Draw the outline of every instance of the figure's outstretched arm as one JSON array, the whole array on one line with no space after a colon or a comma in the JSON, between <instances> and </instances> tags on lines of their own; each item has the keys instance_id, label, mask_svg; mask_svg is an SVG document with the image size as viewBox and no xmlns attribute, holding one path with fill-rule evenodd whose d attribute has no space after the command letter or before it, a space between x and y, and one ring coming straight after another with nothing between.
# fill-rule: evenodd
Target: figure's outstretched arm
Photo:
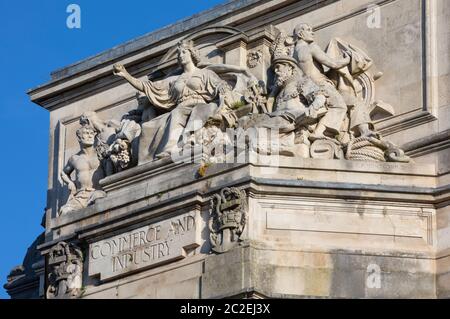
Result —
<instances>
[{"instance_id":1,"label":"figure's outstretched arm","mask_svg":"<svg viewBox=\"0 0 450 319\"><path fill-rule=\"evenodd\" d=\"M114 74L121 77L125 79L136 89L146 95L152 105L152 106L160 108L166 111L173 107L176 103L175 97L170 91L170 87L173 82L179 77L177 76L172 76L156 81L142 81L130 75L122 64L114 64Z\"/></svg>"},{"instance_id":2,"label":"figure's outstretched arm","mask_svg":"<svg viewBox=\"0 0 450 319\"><path fill-rule=\"evenodd\" d=\"M94 127L97 132L102 132L105 130L106 126L104 122L100 120L95 112L91 111L87 111L82 114L80 118L80 123L83 122L82 124L87 123L88 123Z\"/></svg>"},{"instance_id":3,"label":"figure's outstretched arm","mask_svg":"<svg viewBox=\"0 0 450 319\"><path fill-rule=\"evenodd\" d=\"M332 69L339 69L349 64L350 60L350 58L347 54L343 59L336 60L328 56L318 45L314 44L311 47L311 53L314 59L323 65L324 65Z\"/></svg>"},{"instance_id":4,"label":"figure's outstretched arm","mask_svg":"<svg viewBox=\"0 0 450 319\"><path fill-rule=\"evenodd\" d=\"M120 76L121 77L128 81L134 88L141 92L144 92L144 85L142 81L130 75L123 65L118 63L114 65L114 72L113 70L114 75Z\"/></svg>"},{"instance_id":5,"label":"figure's outstretched arm","mask_svg":"<svg viewBox=\"0 0 450 319\"><path fill-rule=\"evenodd\" d=\"M214 63L203 63L202 66L203 66L207 69L211 70L218 74L227 73L241 73L248 77L253 79L254 78L256 79L252 74L247 67L238 66L226 64Z\"/></svg>"}]
</instances>

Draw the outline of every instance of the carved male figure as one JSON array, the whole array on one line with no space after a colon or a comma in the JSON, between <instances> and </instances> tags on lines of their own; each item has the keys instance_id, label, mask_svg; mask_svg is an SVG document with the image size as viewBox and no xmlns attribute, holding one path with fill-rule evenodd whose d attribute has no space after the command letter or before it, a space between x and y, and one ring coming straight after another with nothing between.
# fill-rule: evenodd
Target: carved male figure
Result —
<instances>
[{"instance_id":1,"label":"carved male figure","mask_svg":"<svg viewBox=\"0 0 450 319\"><path fill-rule=\"evenodd\" d=\"M89 125L83 125L78 129L76 133L81 149L78 153L70 157L66 165L61 173L62 180L67 184L70 191L70 195L66 204L62 206L59 213L63 215L76 210L84 208L93 203L96 199L107 196L104 192L100 190L99 181L104 175L94 145L96 133L95 129ZM75 172L75 180L70 179L72 172Z\"/></svg>"},{"instance_id":2,"label":"carved male figure","mask_svg":"<svg viewBox=\"0 0 450 319\"><path fill-rule=\"evenodd\" d=\"M120 123L118 121L112 120L107 121L101 120L95 112L84 112L80 118L80 124L93 126L97 134L96 135L95 147L105 173L108 176L127 168L132 160L136 163L137 159L135 155L131 156L132 150L132 144L137 144L137 139L141 133L141 126L133 120L127 119L129 112L124 116ZM118 160L119 157L123 159L128 158L124 161Z\"/></svg>"},{"instance_id":3,"label":"carved male figure","mask_svg":"<svg viewBox=\"0 0 450 319\"><path fill-rule=\"evenodd\" d=\"M276 98L276 106L275 111L270 115L281 115L291 120L296 122L306 117L314 120L319 114L323 114L327 112L325 106L327 100L325 95L320 89L310 78L305 76L301 70L297 66L294 60L285 56L284 58L276 58L273 62L274 71L276 75L276 84L279 89L279 92Z\"/></svg>"},{"instance_id":4,"label":"carved male figure","mask_svg":"<svg viewBox=\"0 0 450 319\"><path fill-rule=\"evenodd\" d=\"M96 137L97 141L101 144L110 145L114 140L117 128L121 125L116 121L112 120L107 122L100 119L96 113L92 111L87 111L82 114L80 118L80 125L89 125L96 130Z\"/></svg>"},{"instance_id":5,"label":"carved male figure","mask_svg":"<svg viewBox=\"0 0 450 319\"><path fill-rule=\"evenodd\" d=\"M350 62L350 58L347 54L343 59L333 59L326 54L314 41L314 33L311 26L305 23L301 23L296 26L294 30L294 36L296 40L294 52L293 54L303 72L319 85L323 85L327 83L334 87L334 83L325 75L322 66L326 66L332 69L339 69L346 66Z\"/></svg>"},{"instance_id":6,"label":"carved male figure","mask_svg":"<svg viewBox=\"0 0 450 319\"><path fill-rule=\"evenodd\" d=\"M275 75L276 93L275 108L271 113L258 114L254 114L244 117L239 120L239 126L245 130L252 128L265 128L278 130L280 147L279 151L279 155L294 156L295 154L293 149L294 143L295 132L299 127L314 124L320 121L327 123L333 121L334 111L333 101L328 99L326 91L322 89L301 71L298 66L296 60L289 56L285 55L275 56L272 63Z\"/></svg>"},{"instance_id":7,"label":"carved male figure","mask_svg":"<svg viewBox=\"0 0 450 319\"><path fill-rule=\"evenodd\" d=\"M313 139L323 138L326 131L333 137L340 132L347 113L347 106L343 98L337 90L334 84L324 73L323 66L326 66L332 69L339 69L347 65L351 59L346 54L343 59L333 59L326 54L314 41L314 33L310 25L302 23L296 26L294 30L294 34L296 41L293 56L297 61L300 69L326 92L333 106L330 110L329 116L325 117L320 121L311 137Z\"/></svg>"},{"instance_id":8,"label":"carved male figure","mask_svg":"<svg viewBox=\"0 0 450 319\"><path fill-rule=\"evenodd\" d=\"M301 23L294 28L294 37L296 41L293 56L298 62L299 66L306 75L312 78L313 81L327 89L337 102L354 107L351 113L351 119L350 128L356 133L362 136L370 136L374 134L369 128L370 118L367 110L364 109L361 104L355 101L355 93L348 94L349 89L341 85L344 91L342 92L336 88L336 84L324 72L324 66L329 68L335 74L340 74L342 79L350 81L349 87L354 89L351 76L347 67L352 60L345 50L341 50L343 58L332 57L323 51L314 41L314 33L312 28L309 24ZM323 126L319 126L318 134L323 130ZM371 64L368 64L363 67L369 68ZM355 47L353 50L349 48L349 51L354 51Z\"/></svg>"}]
</instances>

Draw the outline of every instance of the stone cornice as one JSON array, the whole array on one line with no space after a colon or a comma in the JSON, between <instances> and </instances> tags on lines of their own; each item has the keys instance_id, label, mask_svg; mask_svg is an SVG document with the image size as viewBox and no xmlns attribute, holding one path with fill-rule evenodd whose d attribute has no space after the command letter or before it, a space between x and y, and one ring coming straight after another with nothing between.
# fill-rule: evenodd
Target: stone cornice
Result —
<instances>
[{"instance_id":1,"label":"stone cornice","mask_svg":"<svg viewBox=\"0 0 450 319\"><path fill-rule=\"evenodd\" d=\"M409 142L403 145L402 148L409 156L415 157L425 155L430 153L435 152L441 149L450 148L450 129L447 130L443 131L423 138Z\"/></svg>"},{"instance_id":2,"label":"stone cornice","mask_svg":"<svg viewBox=\"0 0 450 319\"><path fill-rule=\"evenodd\" d=\"M28 94L33 102L49 110L55 109L65 105L69 99L73 99L73 95L84 95L86 90L81 88L80 92L66 96L66 92L88 84L96 90L102 90L109 86L117 84L121 81L112 76L112 64L119 61L127 67L137 65L144 61L148 61L154 58L159 58L180 39L184 37L189 33L195 32L210 26L235 26L277 9L288 6L293 6L300 11L308 9L321 7L337 1L337 0L233 0L185 19L173 24L140 37L52 73L52 81L29 90ZM157 64L149 63L156 67Z\"/></svg>"}]
</instances>

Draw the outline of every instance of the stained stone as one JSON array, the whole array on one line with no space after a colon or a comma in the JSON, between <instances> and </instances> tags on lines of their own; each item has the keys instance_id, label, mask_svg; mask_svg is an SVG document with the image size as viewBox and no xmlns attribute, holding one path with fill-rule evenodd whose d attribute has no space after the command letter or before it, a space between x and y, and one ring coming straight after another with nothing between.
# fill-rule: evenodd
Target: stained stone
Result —
<instances>
[{"instance_id":1,"label":"stained stone","mask_svg":"<svg viewBox=\"0 0 450 319\"><path fill-rule=\"evenodd\" d=\"M450 28L450 6L447 0L388 0L373 8L373 1L342 1L235 0L52 73L53 80L27 92L32 101L50 111L50 141L48 203L43 223L45 231L31 246L22 265L13 268L5 286L12 298L300 298L309 297L344 298L450 298L450 255L449 162L450 99L448 35Z\"/></svg>"}]
</instances>

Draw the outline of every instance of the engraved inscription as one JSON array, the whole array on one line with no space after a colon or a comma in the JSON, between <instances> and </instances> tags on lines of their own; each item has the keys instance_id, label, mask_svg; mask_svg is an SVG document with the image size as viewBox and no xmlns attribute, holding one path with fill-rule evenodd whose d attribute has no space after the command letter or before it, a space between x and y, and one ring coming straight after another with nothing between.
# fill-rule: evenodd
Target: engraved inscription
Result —
<instances>
[{"instance_id":1,"label":"engraved inscription","mask_svg":"<svg viewBox=\"0 0 450 319\"><path fill-rule=\"evenodd\" d=\"M100 273L102 280L122 275L129 272L138 270L185 258L188 253L200 245L200 236L198 232L197 218L195 213L189 213L136 229L132 231L97 242L90 245L89 258L89 275L95 275Z\"/></svg>"}]
</instances>

